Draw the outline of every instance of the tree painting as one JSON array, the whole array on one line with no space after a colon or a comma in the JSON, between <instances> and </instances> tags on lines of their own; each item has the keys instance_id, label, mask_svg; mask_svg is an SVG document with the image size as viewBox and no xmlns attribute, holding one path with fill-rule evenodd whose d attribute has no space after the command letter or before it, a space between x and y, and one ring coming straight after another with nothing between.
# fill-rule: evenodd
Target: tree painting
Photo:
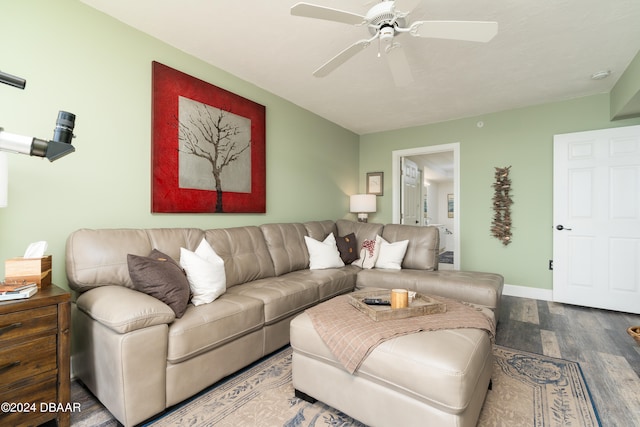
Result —
<instances>
[{"instance_id":1,"label":"tree painting","mask_svg":"<svg viewBox=\"0 0 640 427\"><path fill-rule=\"evenodd\" d=\"M153 213L266 213L266 110L265 106L157 62L152 61L152 136L151 159L152 166L151 209Z\"/></svg>"},{"instance_id":2,"label":"tree painting","mask_svg":"<svg viewBox=\"0 0 640 427\"><path fill-rule=\"evenodd\" d=\"M215 212L224 212L222 192L251 193L251 120L247 118L180 96L178 104L179 145L179 188L210 190L216 191L216 203Z\"/></svg>"}]
</instances>

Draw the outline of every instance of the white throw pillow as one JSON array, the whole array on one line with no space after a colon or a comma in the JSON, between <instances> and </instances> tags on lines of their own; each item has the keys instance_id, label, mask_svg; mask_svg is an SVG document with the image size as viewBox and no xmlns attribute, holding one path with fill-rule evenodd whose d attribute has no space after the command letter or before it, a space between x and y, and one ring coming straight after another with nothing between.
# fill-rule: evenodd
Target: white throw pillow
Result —
<instances>
[{"instance_id":1,"label":"white throw pillow","mask_svg":"<svg viewBox=\"0 0 640 427\"><path fill-rule=\"evenodd\" d=\"M186 273L192 295L191 303L196 306L212 302L226 291L226 278L223 259L216 254L212 247L203 239L194 253L181 247L180 264Z\"/></svg>"},{"instance_id":2,"label":"white throw pillow","mask_svg":"<svg viewBox=\"0 0 640 427\"><path fill-rule=\"evenodd\" d=\"M387 242L384 238L380 238L380 249L378 257L375 264L375 268L386 269L393 269L397 270L401 269L401 265L407 250L409 240L405 240L392 243Z\"/></svg>"},{"instance_id":3,"label":"white throw pillow","mask_svg":"<svg viewBox=\"0 0 640 427\"><path fill-rule=\"evenodd\" d=\"M341 267L345 265L341 258L333 233L330 233L323 242L318 241L308 236L304 236L306 245L310 256L310 269L325 269Z\"/></svg>"}]
</instances>

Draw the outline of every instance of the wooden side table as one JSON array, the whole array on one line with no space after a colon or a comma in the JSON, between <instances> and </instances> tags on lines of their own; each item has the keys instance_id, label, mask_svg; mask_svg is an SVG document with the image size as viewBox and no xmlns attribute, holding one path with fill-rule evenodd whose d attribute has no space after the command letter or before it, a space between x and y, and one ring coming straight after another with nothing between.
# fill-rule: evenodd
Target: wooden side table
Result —
<instances>
[{"instance_id":1,"label":"wooden side table","mask_svg":"<svg viewBox=\"0 0 640 427\"><path fill-rule=\"evenodd\" d=\"M70 403L70 293L52 284L40 290L29 299L0 302L0 425L37 425L56 419L58 426L69 427L71 411L79 411L78 404Z\"/></svg>"}]
</instances>

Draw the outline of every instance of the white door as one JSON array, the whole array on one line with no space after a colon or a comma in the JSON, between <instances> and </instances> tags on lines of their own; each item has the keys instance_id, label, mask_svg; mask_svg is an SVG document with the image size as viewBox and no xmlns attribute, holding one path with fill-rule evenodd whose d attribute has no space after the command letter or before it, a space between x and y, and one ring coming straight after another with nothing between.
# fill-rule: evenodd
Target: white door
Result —
<instances>
[{"instance_id":1,"label":"white door","mask_svg":"<svg viewBox=\"0 0 640 427\"><path fill-rule=\"evenodd\" d=\"M402 202L402 214L401 223L411 225L421 225L420 219L421 197L421 182L419 170L416 163L406 158L402 158L402 190L401 194Z\"/></svg>"},{"instance_id":2,"label":"white door","mask_svg":"<svg viewBox=\"0 0 640 427\"><path fill-rule=\"evenodd\" d=\"M640 126L627 127L558 135L554 135L554 180L553 297L555 301L585 306L635 313L640 313Z\"/></svg>"}]
</instances>

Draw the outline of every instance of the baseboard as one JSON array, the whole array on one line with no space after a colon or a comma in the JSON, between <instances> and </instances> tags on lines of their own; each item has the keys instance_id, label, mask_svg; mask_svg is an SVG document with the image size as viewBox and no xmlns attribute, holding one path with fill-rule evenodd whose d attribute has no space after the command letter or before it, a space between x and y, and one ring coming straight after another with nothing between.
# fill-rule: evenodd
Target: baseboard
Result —
<instances>
[{"instance_id":1,"label":"baseboard","mask_svg":"<svg viewBox=\"0 0 640 427\"><path fill-rule=\"evenodd\" d=\"M503 290L503 295L513 296L534 299L548 301L553 301L553 291L548 289L544 289L521 286L511 285L505 284Z\"/></svg>"}]
</instances>

